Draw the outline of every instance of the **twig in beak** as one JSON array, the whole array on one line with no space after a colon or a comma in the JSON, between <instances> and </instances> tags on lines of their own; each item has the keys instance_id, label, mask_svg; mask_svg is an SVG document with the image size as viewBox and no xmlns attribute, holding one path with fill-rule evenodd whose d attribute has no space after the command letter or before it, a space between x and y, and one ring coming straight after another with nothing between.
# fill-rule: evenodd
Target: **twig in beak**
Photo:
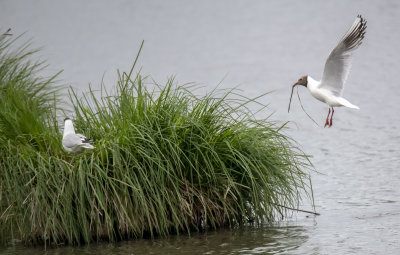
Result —
<instances>
[{"instance_id":1,"label":"twig in beak","mask_svg":"<svg viewBox=\"0 0 400 255\"><path fill-rule=\"evenodd\" d=\"M288 114L290 110L290 106L292 98L294 88L297 84L297 83L293 85L292 88L290 99L288 109Z\"/></svg>"},{"instance_id":2,"label":"twig in beak","mask_svg":"<svg viewBox=\"0 0 400 255\"><path fill-rule=\"evenodd\" d=\"M297 94L301 107L308 117L319 127L318 123L306 112L302 104L298 91L298 88L297 90ZM292 94L293 92L293 87L292 89Z\"/></svg>"}]
</instances>

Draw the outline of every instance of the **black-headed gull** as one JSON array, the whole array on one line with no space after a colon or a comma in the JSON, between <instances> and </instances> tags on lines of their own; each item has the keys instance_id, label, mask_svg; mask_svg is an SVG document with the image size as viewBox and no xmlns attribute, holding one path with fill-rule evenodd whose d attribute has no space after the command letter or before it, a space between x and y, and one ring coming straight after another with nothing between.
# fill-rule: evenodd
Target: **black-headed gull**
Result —
<instances>
[{"instance_id":1,"label":"black-headed gull","mask_svg":"<svg viewBox=\"0 0 400 255\"><path fill-rule=\"evenodd\" d=\"M84 135L80 134L76 134L75 131L72 120L68 118L64 118L64 129L62 143L64 149L69 153L79 153L83 151L85 149L94 149L94 146L91 145L91 140L85 137Z\"/></svg>"},{"instance_id":2,"label":"black-headed gull","mask_svg":"<svg viewBox=\"0 0 400 255\"><path fill-rule=\"evenodd\" d=\"M325 124L325 126L332 127L332 119L334 112L334 107L344 106L350 108L359 109L359 106L354 105L344 98L342 96L345 83L351 68L352 52L359 47L365 34L366 27L366 20L359 14L353 24L327 58L323 74L321 81L318 81L307 75L301 77L292 87L292 94L295 86L302 85L308 88L313 97L329 105L329 109ZM291 94L288 110L289 113L292 96ZM329 119L330 113L331 114L330 121Z\"/></svg>"}]
</instances>

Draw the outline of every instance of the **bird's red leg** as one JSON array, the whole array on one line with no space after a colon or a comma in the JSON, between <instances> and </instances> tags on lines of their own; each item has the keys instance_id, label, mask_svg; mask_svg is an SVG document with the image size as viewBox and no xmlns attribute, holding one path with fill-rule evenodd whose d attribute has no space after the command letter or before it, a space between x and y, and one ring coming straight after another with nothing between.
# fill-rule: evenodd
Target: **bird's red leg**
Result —
<instances>
[{"instance_id":1,"label":"bird's red leg","mask_svg":"<svg viewBox=\"0 0 400 255\"><path fill-rule=\"evenodd\" d=\"M334 112L334 108L332 106L332 114L331 115L329 127L333 126L332 125L332 120Z\"/></svg>"},{"instance_id":2,"label":"bird's red leg","mask_svg":"<svg viewBox=\"0 0 400 255\"><path fill-rule=\"evenodd\" d=\"M328 113L324 127L325 129L325 127L330 125L329 121L330 109L330 107Z\"/></svg>"}]
</instances>

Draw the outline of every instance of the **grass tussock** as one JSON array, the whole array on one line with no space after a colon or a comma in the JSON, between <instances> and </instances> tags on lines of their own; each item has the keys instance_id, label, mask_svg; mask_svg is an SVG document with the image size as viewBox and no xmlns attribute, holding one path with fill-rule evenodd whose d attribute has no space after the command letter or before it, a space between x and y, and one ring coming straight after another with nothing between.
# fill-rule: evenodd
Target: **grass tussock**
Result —
<instances>
[{"instance_id":1,"label":"grass tussock","mask_svg":"<svg viewBox=\"0 0 400 255\"><path fill-rule=\"evenodd\" d=\"M283 125L278 125L268 119L256 119L246 106L256 100L239 98L233 91L215 92L199 97L193 94L189 86L176 86L172 78L164 85L150 84L138 73L133 76L134 64L130 73L120 73L118 82L112 94L102 87L100 93L91 90L81 95L70 89L70 101L73 106L76 129L95 140L95 150L77 155L67 155L60 147L61 135L56 121L57 93L52 83L54 78L36 78L41 65L27 61L32 53L24 48L12 53L7 50L14 41L3 34L0 38L0 200L0 237L2 242L13 240L35 243L87 243L102 239L113 241L131 237L135 238L158 235L165 236L172 233L188 233L202 229L236 225L251 222L273 221L290 213L285 207L298 208L303 196L312 199L312 191L307 171L311 166L307 155L297 148L292 140L282 133Z\"/></svg>"}]
</instances>

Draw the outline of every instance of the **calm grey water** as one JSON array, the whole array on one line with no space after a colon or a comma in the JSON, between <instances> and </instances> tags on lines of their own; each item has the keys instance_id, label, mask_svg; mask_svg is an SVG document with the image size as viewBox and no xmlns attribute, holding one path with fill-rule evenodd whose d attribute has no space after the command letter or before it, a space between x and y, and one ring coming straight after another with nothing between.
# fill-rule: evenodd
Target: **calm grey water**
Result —
<instances>
[{"instance_id":1,"label":"calm grey water","mask_svg":"<svg viewBox=\"0 0 400 255\"><path fill-rule=\"evenodd\" d=\"M289 135L293 136L307 153L314 155L313 162L319 173L312 173L316 207L321 216L316 217L298 213L292 218L273 227L251 227L163 239L122 242L114 245L102 244L85 247L68 247L44 251L40 248L11 247L0 251L5 254L209 254L400 254L400 83L398 74L400 70L400 1L395 1L204 1L91 1L26 1L0 0L0 27L4 29L11 27L16 35L27 31L25 38L33 38L33 46L45 46L40 54L50 65L49 73L62 69L61 82L84 91L90 82L96 88L104 75L104 82L111 87L116 81L116 68L128 70L143 38L146 42L139 63L143 68L142 73L148 74L161 83L174 74L178 83L197 82L204 85L206 90L211 90L222 80L222 88L238 86L244 95L251 97L270 91L275 91L261 100L270 105L270 111L263 114L274 112L273 119L292 122ZM361 111L336 108L333 127L329 129L318 127L303 113L296 98L293 103L291 114L287 113L290 87L301 75L308 74L320 80L326 57L358 14L362 14L368 21L366 40L355 54L353 65L344 95L352 103L360 106ZM306 111L322 126L329 108L311 97L305 89L299 89ZM306 203L303 208L309 209L310 205Z\"/></svg>"}]
</instances>

